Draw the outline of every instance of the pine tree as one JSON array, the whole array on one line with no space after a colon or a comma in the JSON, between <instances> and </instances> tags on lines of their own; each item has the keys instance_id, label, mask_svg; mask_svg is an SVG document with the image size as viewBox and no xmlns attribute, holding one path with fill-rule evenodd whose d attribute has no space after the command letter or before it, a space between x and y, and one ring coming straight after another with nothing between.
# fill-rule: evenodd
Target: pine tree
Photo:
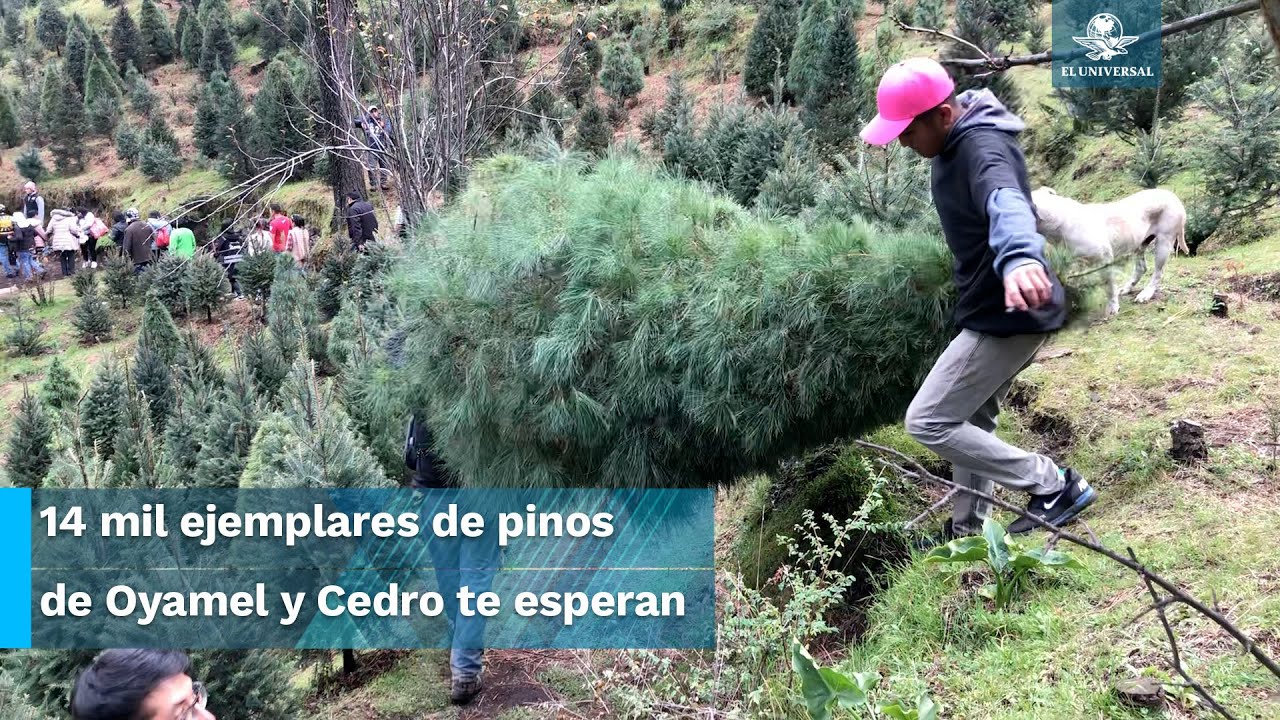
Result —
<instances>
[{"instance_id":1,"label":"pine tree","mask_svg":"<svg viewBox=\"0 0 1280 720\"><path fill-rule=\"evenodd\" d=\"M177 51L175 39L164 14L153 0L143 0L140 15L140 31L145 67L157 67L173 60Z\"/></svg>"},{"instance_id":2,"label":"pine tree","mask_svg":"<svg viewBox=\"0 0 1280 720\"><path fill-rule=\"evenodd\" d=\"M744 206L752 206L762 183L769 173L778 167L781 154L786 142L797 133L796 122L791 114L781 110L763 112L756 122L752 123L742 141L730 173L728 189L736 200Z\"/></svg>"},{"instance_id":3,"label":"pine tree","mask_svg":"<svg viewBox=\"0 0 1280 720\"><path fill-rule=\"evenodd\" d=\"M114 448L109 486L117 488L156 488L175 484L171 468L166 467L162 460L150 413L148 399L137 386L130 384L126 387L128 399L123 419L124 423Z\"/></svg>"},{"instance_id":4,"label":"pine tree","mask_svg":"<svg viewBox=\"0 0 1280 720\"><path fill-rule=\"evenodd\" d=\"M105 96L96 98L91 102L86 103L86 114L90 131L99 136L112 137L121 119L121 106Z\"/></svg>"},{"instance_id":5,"label":"pine tree","mask_svg":"<svg viewBox=\"0 0 1280 720\"><path fill-rule=\"evenodd\" d=\"M152 142L145 142L141 147L138 166L146 178L152 182L163 182L167 183L173 180L182 170L182 161L180 156L176 154L172 147L165 144Z\"/></svg>"},{"instance_id":6,"label":"pine tree","mask_svg":"<svg viewBox=\"0 0 1280 720\"><path fill-rule=\"evenodd\" d=\"M838 151L854 140L868 110L869 93L863 77L853 15L841 10L830 24L820 68L819 80L804 100L805 121L820 145Z\"/></svg>"},{"instance_id":7,"label":"pine tree","mask_svg":"<svg viewBox=\"0 0 1280 720\"><path fill-rule=\"evenodd\" d=\"M748 43L743 73L744 90L750 95L767 99L780 100L772 97L775 76L786 77L798 24L797 10L794 0L769 0L758 18Z\"/></svg>"},{"instance_id":8,"label":"pine tree","mask_svg":"<svg viewBox=\"0 0 1280 720\"><path fill-rule=\"evenodd\" d=\"M582 108L585 100L590 96L595 80L594 58L599 55L598 44L592 39L583 40L581 48L577 49L570 61L560 82L561 91L573 104L576 110Z\"/></svg>"},{"instance_id":9,"label":"pine tree","mask_svg":"<svg viewBox=\"0 0 1280 720\"><path fill-rule=\"evenodd\" d=\"M264 80L253 102L255 126L253 140L256 156L266 162L279 161L296 156L309 147L311 142L306 133L310 120L308 112L304 109L295 92L291 75L283 61L276 59L268 66Z\"/></svg>"},{"instance_id":10,"label":"pine tree","mask_svg":"<svg viewBox=\"0 0 1280 720\"><path fill-rule=\"evenodd\" d=\"M14 307L14 328L5 338L5 344L12 355L19 356L37 356L49 348L44 338L44 328L27 311L25 305L19 300Z\"/></svg>"},{"instance_id":11,"label":"pine tree","mask_svg":"<svg viewBox=\"0 0 1280 720\"><path fill-rule=\"evenodd\" d=\"M129 96L131 105L135 111L145 117L149 118L156 107L156 97L145 77L135 69L131 67L124 79L124 84Z\"/></svg>"},{"instance_id":12,"label":"pine tree","mask_svg":"<svg viewBox=\"0 0 1280 720\"><path fill-rule=\"evenodd\" d=\"M83 92L90 59L92 59L88 38L78 23L73 22L67 34L63 66L68 74L76 84L78 89Z\"/></svg>"},{"instance_id":13,"label":"pine tree","mask_svg":"<svg viewBox=\"0 0 1280 720\"><path fill-rule=\"evenodd\" d=\"M334 400L331 388L316 377L314 363L300 357L293 367L281 391L283 423L276 424L270 454L260 453L256 466L257 476L250 479L254 487L306 487L351 488L392 487L393 483L387 479L364 444L358 441L349 418L339 403Z\"/></svg>"},{"instance_id":14,"label":"pine tree","mask_svg":"<svg viewBox=\"0 0 1280 720\"><path fill-rule=\"evenodd\" d=\"M38 183L46 176L48 172L38 148L33 145L28 145L18 156L14 162L15 167L23 178Z\"/></svg>"},{"instance_id":15,"label":"pine tree","mask_svg":"<svg viewBox=\"0 0 1280 720\"><path fill-rule=\"evenodd\" d=\"M227 78L226 74L219 71L213 75L203 89L197 108L194 132L194 140L197 148L207 157L218 159L224 175L236 181L249 177L249 159L242 146L245 136L243 130L246 125L243 99L238 86Z\"/></svg>"},{"instance_id":16,"label":"pine tree","mask_svg":"<svg viewBox=\"0 0 1280 720\"><path fill-rule=\"evenodd\" d=\"M203 45L203 29L196 16L192 14L188 19L185 27L179 37L180 51L188 67L197 68L200 64Z\"/></svg>"},{"instance_id":17,"label":"pine tree","mask_svg":"<svg viewBox=\"0 0 1280 720\"><path fill-rule=\"evenodd\" d=\"M117 11L111 29L110 36L111 56L113 61L121 74L126 73L130 65L140 69L144 67L140 32L135 22L125 6L121 6Z\"/></svg>"},{"instance_id":18,"label":"pine tree","mask_svg":"<svg viewBox=\"0 0 1280 720\"><path fill-rule=\"evenodd\" d=\"M60 54L67 38L68 24L66 19L53 0L41 0L36 21L36 37L46 49Z\"/></svg>"},{"instance_id":19,"label":"pine tree","mask_svg":"<svg viewBox=\"0 0 1280 720\"><path fill-rule=\"evenodd\" d=\"M85 100L86 107L90 107L99 102L106 102L118 109L123 104L123 96L119 86L112 76L111 72L101 60L95 58L91 62L84 84Z\"/></svg>"},{"instance_id":20,"label":"pine tree","mask_svg":"<svg viewBox=\"0 0 1280 720\"><path fill-rule=\"evenodd\" d=\"M820 70L820 64L825 54L825 45L828 34L828 27L834 19L830 0L808 0L803 5L801 21L789 62L786 78L786 86L793 96L803 100L818 83Z\"/></svg>"},{"instance_id":21,"label":"pine tree","mask_svg":"<svg viewBox=\"0 0 1280 720\"><path fill-rule=\"evenodd\" d=\"M226 380L210 348L205 345L194 330L189 329L183 334L182 343L178 356L179 378L184 386L190 389L214 389L222 387Z\"/></svg>"},{"instance_id":22,"label":"pine tree","mask_svg":"<svg viewBox=\"0 0 1280 720\"><path fill-rule=\"evenodd\" d=\"M141 343L136 348L133 370L134 381L138 391L146 398L149 416L152 421L152 427L163 427L176 402L176 390L170 361L166 361L164 356L160 350Z\"/></svg>"},{"instance_id":23,"label":"pine tree","mask_svg":"<svg viewBox=\"0 0 1280 720\"><path fill-rule=\"evenodd\" d=\"M947 23L947 8L945 0L919 0L916 7L917 20L923 27L942 30Z\"/></svg>"},{"instance_id":24,"label":"pine tree","mask_svg":"<svg viewBox=\"0 0 1280 720\"><path fill-rule=\"evenodd\" d=\"M661 110L654 114L648 123L642 123L642 132L656 150L662 151L665 146L665 137L682 118L691 123L693 119L693 103L686 90L682 77L678 74L673 74L668 77L666 97Z\"/></svg>"},{"instance_id":25,"label":"pine tree","mask_svg":"<svg viewBox=\"0 0 1280 720\"><path fill-rule=\"evenodd\" d=\"M119 300L119 307L123 309L128 306L130 300L137 296L138 286L132 263L128 258L118 255L106 264L106 269L104 273L104 283L107 295L112 298ZM125 124L122 128L129 127Z\"/></svg>"},{"instance_id":26,"label":"pine tree","mask_svg":"<svg viewBox=\"0 0 1280 720\"><path fill-rule=\"evenodd\" d=\"M46 71L56 75L61 88L60 95L47 112L49 123L52 149L55 161L60 172L68 174L82 169L84 157L84 140L88 133L88 126L83 98L70 78L65 76L56 66L52 66Z\"/></svg>"},{"instance_id":27,"label":"pine tree","mask_svg":"<svg viewBox=\"0 0 1280 720\"><path fill-rule=\"evenodd\" d=\"M179 144L176 137L170 128L162 113L157 112L152 115L149 121L146 132L146 142L164 146L176 155L179 151Z\"/></svg>"},{"instance_id":28,"label":"pine tree","mask_svg":"<svg viewBox=\"0 0 1280 720\"><path fill-rule=\"evenodd\" d=\"M98 456L102 458L110 458L114 452L114 441L122 424L126 403L125 374L114 361L108 360L98 371L91 383L81 407L81 428L86 444L95 448Z\"/></svg>"},{"instance_id":29,"label":"pine tree","mask_svg":"<svg viewBox=\"0 0 1280 720\"><path fill-rule=\"evenodd\" d=\"M189 23L194 16L187 2L183 1L179 3L179 13L173 29L173 36L175 43L175 50L176 56L187 59L187 55L183 41Z\"/></svg>"},{"instance_id":30,"label":"pine tree","mask_svg":"<svg viewBox=\"0 0 1280 720\"><path fill-rule=\"evenodd\" d=\"M19 404L8 446L5 470L10 483L15 487L32 489L40 487L51 463L51 455L49 447L53 432L53 425L39 399L34 395L27 393L24 385L24 392Z\"/></svg>"},{"instance_id":31,"label":"pine tree","mask_svg":"<svg viewBox=\"0 0 1280 720\"><path fill-rule=\"evenodd\" d=\"M270 60L281 50L290 47L288 20L285 8L279 0L265 0L261 5L259 12L260 16L258 38L258 43L264 58Z\"/></svg>"},{"instance_id":32,"label":"pine tree","mask_svg":"<svg viewBox=\"0 0 1280 720\"><path fill-rule=\"evenodd\" d=\"M27 650L10 653L5 659L5 674L14 679L17 693L25 698L37 709L39 718L68 718L67 710L70 706L73 683L79 672L91 663L97 651L91 650Z\"/></svg>"},{"instance_id":33,"label":"pine tree","mask_svg":"<svg viewBox=\"0 0 1280 720\"><path fill-rule=\"evenodd\" d=\"M111 315L106 302L95 288L79 300L73 322L83 344L93 344L105 341L111 338L113 326Z\"/></svg>"},{"instance_id":34,"label":"pine tree","mask_svg":"<svg viewBox=\"0 0 1280 720\"><path fill-rule=\"evenodd\" d=\"M600 75L601 85L607 95L620 104L637 95L644 88L643 69L640 59L635 56L628 43L622 42L613 45L605 55Z\"/></svg>"},{"instance_id":35,"label":"pine tree","mask_svg":"<svg viewBox=\"0 0 1280 720\"><path fill-rule=\"evenodd\" d=\"M209 414L207 422L200 430L201 444L192 484L197 487L213 487L232 488L237 486L264 410L249 369L243 357L237 356L233 370Z\"/></svg>"},{"instance_id":36,"label":"pine tree","mask_svg":"<svg viewBox=\"0 0 1280 720\"><path fill-rule=\"evenodd\" d=\"M163 454L166 463L172 466L181 486L190 487L193 483L202 441L201 429L205 427L212 412L216 396L215 385L194 388L184 383L176 396L176 403L164 427L162 440Z\"/></svg>"},{"instance_id":37,"label":"pine tree","mask_svg":"<svg viewBox=\"0 0 1280 720\"><path fill-rule=\"evenodd\" d=\"M260 305L261 317L265 323L266 317L266 308L275 274L276 266L282 257L267 250L248 255L237 267L237 277L244 295Z\"/></svg>"},{"instance_id":38,"label":"pine tree","mask_svg":"<svg viewBox=\"0 0 1280 720\"><path fill-rule=\"evenodd\" d=\"M209 11L207 19L202 25L203 29L199 67L203 76L209 78L218 68L228 73L234 65L236 51L229 13L224 6L218 6L222 9Z\"/></svg>"},{"instance_id":39,"label":"pine tree","mask_svg":"<svg viewBox=\"0 0 1280 720\"><path fill-rule=\"evenodd\" d=\"M289 363L285 360L277 343L265 333L255 332L246 336L243 342L244 361L249 369L257 394L269 403L275 399L283 382L289 372Z\"/></svg>"},{"instance_id":40,"label":"pine tree","mask_svg":"<svg viewBox=\"0 0 1280 720\"><path fill-rule=\"evenodd\" d=\"M42 138L46 140L51 138L55 128L54 115L57 111L58 105L64 102L61 93L63 85L63 76L60 65L56 63L49 63L44 69L41 81L39 120Z\"/></svg>"},{"instance_id":41,"label":"pine tree","mask_svg":"<svg viewBox=\"0 0 1280 720\"><path fill-rule=\"evenodd\" d=\"M603 155L608 148L612 138L612 133L608 124L605 113L593 100L581 111L576 126L575 148L580 151L594 155L598 157Z\"/></svg>"},{"instance_id":42,"label":"pine tree","mask_svg":"<svg viewBox=\"0 0 1280 720\"><path fill-rule=\"evenodd\" d=\"M678 15L685 5L685 0L661 0L660 4L665 14L669 17Z\"/></svg>"},{"instance_id":43,"label":"pine tree","mask_svg":"<svg viewBox=\"0 0 1280 720\"><path fill-rule=\"evenodd\" d=\"M9 148L17 147L22 140L17 118L13 108L13 101L7 90L0 90L0 147Z\"/></svg>"},{"instance_id":44,"label":"pine tree","mask_svg":"<svg viewBox=\"0 0 1280 720\"><path fill-rule=\"evenodd\" d=\"M666 133L663 143L663 163L675 175L693 180L703 179L707 177L712 165L709 148L703 139L697 135L691 112L688 116L681 115L677 118L674 126Z\"/></svg>"},{"instance_id":45,"label":"pine tree","mask_svg":"<svg viewBox=\"0 0 1280 720\"><path fill-rule=\"evenodd\" d=\"M198 676L210 678L208 688L211 696L220 698L217 708L220 717L235 718L271 718L275 720L296 720L303 716L302 703L293 679L295 672L295 655L272 650L202 650L191 653L194 671Z\"/></svg>"},{"instance_id":46,"label":"pine tree","mask_svg":"<svg viewBox=\"0 0 1280 720\"><path fill-rule=\"evenodd\" d=\"M804 210L815 205L819 188L819 172L805 144L793 139L784 149L779 167L769 172L761 186L755 203L767 216L782 215L797 216Z\"/></svg>"},{"instance_id":47,"label":"pine tree","mask_svg":"<svg viewBox=\"0 0 1280 720\"><path fill-rule=\"evenodd\" d=\"M195 256L189 270L188 302L192 312L204 312L207 322L213 322L213 312L223 307L231 290L224 268L212 255L202 253Z\"/></svg>"},{"instance_id":48,"label":"pine tree","mask_svg":"<svg viewBox=\"0 0 1280 720\"><path fill-rule=\"evenodd\" d=\"M165 364L173 365L183 345L178 329L165 305L154 296L149 296L144 306L138 337L138 348L146 348L158 355Z\"/></svg>"},{"instance_id":49,"label":"pine tree","mask_svg":"<svg viewBox=\"0 0 1280 720\"><path fill-rule=\"evenodd\" d=\"M59 357L55 357L48 368L45 378L41 385L40 392L42 400L47 408L55 412L74 409L79 401L80 391L79 383Z\"/></svg>"},{"instance_id":50,"label":"pine tree","mask_svg":"<svg viewBox=\"0 0 1280 720\"><path fill-rule=\"evenodd\" d=\"M308 11L308 3L304 0L289 0L288 5L289 38L294 44L304 45L311 33L311 17Z\"/></svg>"},{"instance_id":51,"label":"pine tree","mask_svg":"<svg viewBox=\"0 0 1280 720\"><path fill-rule=\"evenodd\" d=\"M351 280L357 254L340 247L325 255L320 271L320 282L316 289L315 303L318 311L324 321L332 320L339 312L343 304L344 289Z\"/></svg>"},{"instance_id":52,"label":"pine tree","mask_svg":"<svg viewBox=\"0 0 1280 720\"><path fill-rule=\"evenodd\" d=\"M140 159L142 147L145 141L145 132L127 122L119 125L114 136L117 155L128 167L136 167ZM133 273L132 265L128 269L131 280Z\"/></svg>"},{"instance_id":53,"label":"pine tree","mask_svg":"<svg viewBox=\"0 0 1280 720\"><path fill-rule=\"evenodd\" d=\"M535 137L545 128L560 143L564 137L563 120L560 113L553 87L548 82L540 82L531 86L525 108L526 112L518 118L526 137Z\"/></svg>"}]
</instances>

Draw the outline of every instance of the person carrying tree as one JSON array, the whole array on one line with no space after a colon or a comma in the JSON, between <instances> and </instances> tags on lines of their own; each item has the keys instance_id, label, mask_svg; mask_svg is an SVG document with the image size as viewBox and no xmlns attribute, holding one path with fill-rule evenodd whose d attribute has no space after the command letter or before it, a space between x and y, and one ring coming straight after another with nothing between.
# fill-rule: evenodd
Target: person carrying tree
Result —
<instances>
[{"instance_id":1,"label":"person carrying tree","mask_svg":"<svg viewBox=\"0 0 1280 720\"><path fill-rule=\"evenodd\" d=\"M208 693L201 682L192 680L191 661L184 652L166 649L108 649L99 654L90 666L80 672L73 685L70 708L72 720L217 720L207 709Z\"/></svg>"},{"instance_id":2,"label":"person carrying tree","mask_svg":"<svg viewBox=\"0 0 1280 720\"><path fill-rule=\"evenodd\" d=\"M375 241L378 224L372 205L362 199L358 193L350 192L346 194L347 207L345 217L353 250L360 252L365 250L367 243Z\"/></svg>"},{"instance_id":3,"label":"person carrying tree","mask_svg":"<svg viewBox=\"0 0 1280 720\"><path fill-rule=\"evenodd\" d=\"M1007 110L988 89L970 90L956 96L952 79L941 65L928 58L911 58L886 69L877 91L878 113L860 134L868 144L884 145L895 141L932 161L931 191L947 244L954 255L954 281L958 297L953 321L960 331L934 365L906 412L905 424L910 435L953 465L956 484L991 494L994 483L1031 495L1026 513L1058 526L1071 520L1097 499L1097 492L1075 469L1059 468L1051 458L1014 447L994 435L999 408L1017 374L1030 364L1051 333L1063 328L1067 314L1065 292L1044 254L1044 238L1038 234L1024 158L1016 138L1026 125ZM960 492L944 535L954 537L978 533L991 512L990 505ZM1008 527L1011 533L1029 532L1038 526L1023 516Z\"/></svg>"}]
</instances>

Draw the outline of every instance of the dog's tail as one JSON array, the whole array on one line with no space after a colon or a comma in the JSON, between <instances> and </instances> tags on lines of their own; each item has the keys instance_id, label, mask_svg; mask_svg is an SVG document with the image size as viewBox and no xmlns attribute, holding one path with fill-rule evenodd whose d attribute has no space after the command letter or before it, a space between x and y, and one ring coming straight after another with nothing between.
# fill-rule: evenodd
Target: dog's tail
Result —
<instances>
[{"instance_id":1,"label":"dog's tail","mask_svg":"<svg viewBox=\"0 0 1280 720\"><path fill-rule=\"evenodd\" d=\"M1185 239L1185 223L1179 226L1175 238L1175 243L1176 249L1185 255L1189 255L1191 254Z\"/></svg>"}]
</instances>

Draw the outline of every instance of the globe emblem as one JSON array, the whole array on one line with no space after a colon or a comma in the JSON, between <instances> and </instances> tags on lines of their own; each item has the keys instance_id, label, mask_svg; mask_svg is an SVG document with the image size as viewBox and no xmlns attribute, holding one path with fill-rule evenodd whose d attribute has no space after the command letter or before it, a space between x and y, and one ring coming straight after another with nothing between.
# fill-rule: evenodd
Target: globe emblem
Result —
<instances>
[{"instance_id":1,"label":"globe emblem","mask_svg":"<svg viewBox=\"0 0 1280 720\"><path fill-rule=\"evenodd\" d=\"M1124 36L1121 22L1118 17L1110 13L1099 13L1091 18L1086 26L1086 36L1071 38L1077 43L1089 49L1087 56L1090 60L1101 60L1110 61L1118 55L1128 55L1126 47L1140 39L1136 36Z\"/></svg>"},{"instance_id":2,"label":"globe emblem","mask_svg":"<svg viewBox=\"0 0 1280 720\"><path fill-rule=\"evenodd\" d=\"M1110 46L1114 46L1116 39L1123 35L1123 28L1121 22L1115 15L1108 13L1102 13L1092 17L1086 28L1086 32L1089 37L1105 41Z\"/></svg>"}]
</instances>

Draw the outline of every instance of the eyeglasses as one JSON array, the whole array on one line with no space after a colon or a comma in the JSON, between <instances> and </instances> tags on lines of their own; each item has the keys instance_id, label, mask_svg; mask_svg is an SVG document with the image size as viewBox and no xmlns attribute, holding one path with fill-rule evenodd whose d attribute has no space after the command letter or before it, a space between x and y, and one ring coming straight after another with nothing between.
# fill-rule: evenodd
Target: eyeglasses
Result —
<instances>
[{"instance_id":1,"label":"eyeglasses","mask_svg":"<svg viewBox=\"0 0 1280 720\"><path fill-rule=\"evenodd\" d=\"M201 682L197 681L192 683L192 691L195 698L193 704L176 717L175 720L196 720L195 710L205 710L208 699L208 693L206 688Z\"/></svg>"}]
</instances>

